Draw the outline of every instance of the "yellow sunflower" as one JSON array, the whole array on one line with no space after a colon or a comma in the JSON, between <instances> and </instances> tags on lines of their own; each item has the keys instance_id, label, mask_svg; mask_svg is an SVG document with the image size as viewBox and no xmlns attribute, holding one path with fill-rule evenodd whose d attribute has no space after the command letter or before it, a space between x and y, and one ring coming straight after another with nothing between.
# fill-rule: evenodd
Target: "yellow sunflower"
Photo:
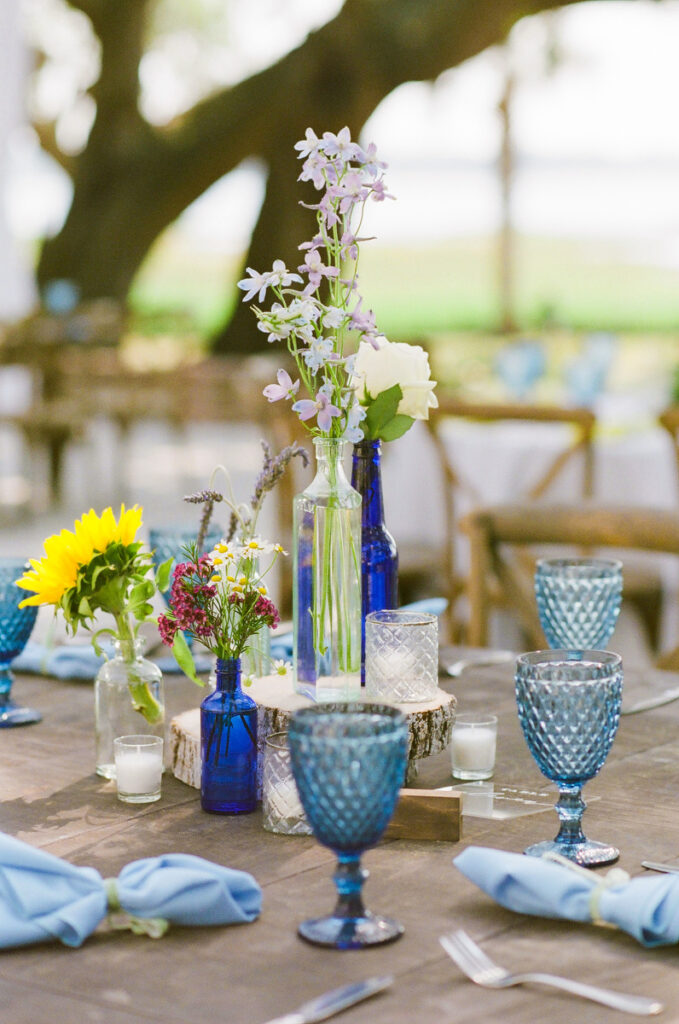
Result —
<instances>
[{"instance_id":1,"label":"yellow sunflower","mask_svg":"<svg viewBox=\"0 0 679 1024\"><path fill-rule=\"evenodd\" d=\"M44 544L45 554L40 560L30 559L31 568L17 582L17 586L32 592L32 596L25 599L20 606L51 604L58 605L66 592L75 585L79 568L88 564L95 554L104 551L111 543L118 542L126 546L132 543L141 524L142 510L136 506L128 510L122 504L118 522L109 506L99 517L92 509L74 524L74 533L65 529L47 538Z\"/></svg>"}]
</instances>

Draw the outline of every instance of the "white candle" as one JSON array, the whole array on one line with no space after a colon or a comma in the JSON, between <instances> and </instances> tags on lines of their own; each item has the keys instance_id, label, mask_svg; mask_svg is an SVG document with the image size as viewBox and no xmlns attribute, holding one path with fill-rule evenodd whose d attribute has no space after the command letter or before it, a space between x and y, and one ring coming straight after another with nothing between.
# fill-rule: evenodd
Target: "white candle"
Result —
<instances>
[{"instance_id":1,"label":"white candle","mask_svg":"<svg viewBox=\"0 0 679 1024\"><path fill-rule=\"evenodd\" d=\"M133 748L121 751L116 755L116 775L118 790L124 794L137 795L155 793L160 789L162 772L162 749L155 751L148 751Z\"/></svg>"},{"instance_id":2,"label":"white candle","mask_svg":"<svg viewBox=\"0 0 679 1024\"><path fill-rule=\"evenodd\" d=\"M496 731L488 727L474 727L453 729L453 767L464 770L475 771L491 769L494 765L496 748Z\"/></svg>"}]
</instances>

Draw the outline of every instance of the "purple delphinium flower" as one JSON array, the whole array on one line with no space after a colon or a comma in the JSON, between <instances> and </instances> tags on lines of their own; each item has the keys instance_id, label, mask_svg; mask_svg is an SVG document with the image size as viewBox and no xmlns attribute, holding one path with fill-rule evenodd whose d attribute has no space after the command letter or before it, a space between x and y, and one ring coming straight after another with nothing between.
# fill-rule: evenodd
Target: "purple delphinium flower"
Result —
<instances>
[{"instance_id":1,"label":"purple delphinium flower","mask_svg":"<svg viewBox=\"0 0 679 1024\"><path fill-rule=\"evenodd\" d=\"M311 249L306 253L304 263L297 268L302 273L307 273L309 276L309 285L313 286L314 291L320 285L322 277L336 277L340 274L338 268L324 265L321 258L320 253L317 249Z\"/></svg>"},{"instance_id":2,"label":"purple delphinium flower","mask_svg":"<svg viewBox=\"0 0 679 1024\"><path fill-rule=\"evenodd\" d=\"M283 399L289 399L293 397L299 389L300 383L299 379L293 382L287 371L281 368L277 372L277 376L278 384L271 384L266 386L263 390L263 395L267 398L269 402L274 402Z\"/></svg>"},{"instance_id":3,"label":"purple delphinium flower","mask_svg":"<svg viewBox=\"0 0 679 1024\"><path fill-rule=\"evenodd\" d=\"M332 360L333 352L333 339L329 337L313 338L309 346L302 354L303 359L311 371L315 374L328 362Z\"/></svg>"},{"instance_id":4,"label":"purple delphinium flower","mask_svg":"<svg viewBox=\"0 0 679 1024\"><path fill-rule=\"evenodd\" d=\"M357 443L362 440L364 435L362 430L359 425L366 418L367 412L357 401L347 412L346 427L342 438L352 443Z\"/></svg>"},{"instance_id":5,"label":"purple delphinium flower","mask_svg":"<svg viewBox=\"0 0 679 1024\"><path fill-rule=\"evenodd\" d=\"M352 142L349 129L346 125L336 135L330 132L324 132L322 140L322 147L327 157L336 157L345 163L360 157L360 148L357 144Z\"/></svg>"},{"instance_id":6,"label":"purple delphinium flower","mask_svg":"<svg viewBox=\"0 0 679 1024\"><path fill-rule=\"evenodd\" d=\"M304 399L297 401L292 407L293 411L297 412L300 419L305 421L316 415L318 428L322 431L327 433L330 429L332 424L332 418L341 416L341 411L333 404L325 393L319 391L316 400Z\"/></svg>"}]
</instances>

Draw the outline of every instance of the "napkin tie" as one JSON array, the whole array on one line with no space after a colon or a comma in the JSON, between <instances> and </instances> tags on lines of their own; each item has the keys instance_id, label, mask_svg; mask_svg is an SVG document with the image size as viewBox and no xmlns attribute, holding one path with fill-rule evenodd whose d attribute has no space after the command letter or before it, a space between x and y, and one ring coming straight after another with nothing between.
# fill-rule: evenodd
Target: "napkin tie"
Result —
<instances>
[{"instance_id":1,"label":"napkin tie","mask_svg":"<svg viewBox=\"0 0 679 1024\"><path fill-rule=\"evenodd\" d=\"M618 867L614 867L604 874L599 875L584 867L555 852L548 851L542 855L542 859L552 861L572 870L592 883L592 889L587 902L592 923L598 926L616 929L616 925L604 919L600 913L600 901L603 894L609 888L630 882L630 874Z\"/></svg>"},{"instance_id":2,"label":"napkin tie","mask_svg":"<svg viewBox=\"0 0 679 1024\"><path fill-rule=\"evenodd\" d=\"M136 934L145 934L152 938L160 938L166 933L169 927L169 921L163 917L149 918L141 918L130 914L121 907L118 891L118 878L110 877L103 880L107 901L107 922L113 930L129 930Z\"/></svg>"}]
</instances>

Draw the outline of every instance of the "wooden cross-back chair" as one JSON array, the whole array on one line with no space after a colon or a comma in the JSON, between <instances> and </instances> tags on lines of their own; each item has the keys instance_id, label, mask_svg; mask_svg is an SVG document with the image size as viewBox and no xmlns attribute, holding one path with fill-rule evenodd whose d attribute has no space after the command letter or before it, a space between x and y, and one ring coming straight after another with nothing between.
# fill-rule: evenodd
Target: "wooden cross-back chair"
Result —
<instances>
[{"instance_id":1,"label":"wooden cross-back chair","mask_svg":"<svg viewBox=\"0 0 679 1024\"><path fill-rule=\"evenodd\" d=\"M534 425L537 431L544 425L561 424L571 428L561 445L556 448L536 479L527 488L517 479L516 488L506 499L538 502L547 494L566 468L576 460L580 463L579 486L574 495L586 499L592 497L594 480L594 450L593 443L596 418L590 409L541 405L481 403L466 402L446 393L438 395L439 408L431 411L427 426L434 444L444 481L445 542L444 551L444 576L448 602L445 624L450 641L465 641L465 626L458 621L456 606L466 587L466 577L459 571L456 546L459 538L459 505L463 495L467 500L467 507L483 504L473 484L458 468L446 432L446 426L452 419L491 424L518 422Z\"/></svg>"},{"instance_id":2,"label":"wooden cross-back chair","mask_svg":"<svg viewBox=\"0 0 679 1024\"><path fill-rule=\"evenodd\" d=\"M469 643L483 647L487 644L492 589L499 586L506 598L505 607L511 608L521 625L528 645L535 649L545 648L546 643L539 621L534 591L533 574L527 575L516 553L545 544L553 554L554 546L579 549L585 547L598 553L603 549L612 549L614 556L622 559L625 578L625 550L679 556L679 515L671 511L636 507L620 507L553 505L539 507L524 504L480 508L469 514L460 524L469 538L471 563L467 590L470 610ZM679 669L679 647L657 659L658 667Z\"/></svg>"}]
</instances>

